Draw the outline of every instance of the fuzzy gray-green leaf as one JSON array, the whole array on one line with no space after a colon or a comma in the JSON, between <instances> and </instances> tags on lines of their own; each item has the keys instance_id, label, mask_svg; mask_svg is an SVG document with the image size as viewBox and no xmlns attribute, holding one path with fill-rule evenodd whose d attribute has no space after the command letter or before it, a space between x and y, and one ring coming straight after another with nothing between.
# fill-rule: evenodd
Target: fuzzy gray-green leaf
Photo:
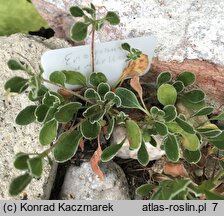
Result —
<instances>
[{"instance_id":1,"label":"fuzzy gray-green leaf","mask_svg":"<svg viewBox=\"0 0 224 216\"><path fill-rule=\"evenodd\" d=\"M168 84L163 84L158 88L157 92L157 96L158 100L161 104L165 106L166 105L174 105L176 102L177 96L177 92L176 90L172 85Z\"/></svg>"},{"instance_id":2,"label":"fuzzy gray-green leaf","mask_svg":"<svg viewBox=\"0 0 224 216\"><path fill-rule=\"evenodd\" d=\"M62 106L61 106L55 114L55 119L59 122L65 123L69 121L73 118L74 112L75 114L82 105L81 103L77 102L71 102L66 104Z\"/></svg>"},{"instance_id":3,"label":"fuzzy gray-green leaf","mask_svg":"<svg viewBox=\"0 0 224 216\"><path fill-rule=\"evenodd\" d=\"M178 93L182 92L183 91L185 87L183 82L178 80L179 81L174 82L173 85Z\"/></svg>"},{"instance_id":4,"label":"fuzzy gray-green leaf","mask_svg":"<svg viewBox=\"0 0 224 216\"><path fill-rule=\"evenodd\" d=\"M223 131L220 135L213 138L209 139L209 142L216 146L218 149L223 150L224 150L224 133Z\"/></svg>"},{"instance_id":5,"label":"fuzzy gray-green leaf","mask_svg":"<svg viewBox=\"0 0 224 216\"><path fill-rule=\"evenodd\" d=\"M183 156L186 161L190 163L195 163L199 162L199 161L201 157L201 152L200 150L192 151L188 151L190 150L185 149L183 153Z\"/></svg>"},{"instance_id":6,"label":"fuzzy gray-green leaf","mask_svg":"<svg viewBox=\"0 0 224 216\"><path fill-rule=\"evenodd\" d=\"M15 122L19 125L27 125L35 121L36 119L36 118L35 114L34 114L37 107L36 105L31 105L29 106L28 106L21 111L20 112L17 116Z\"/></svg>"},{"instance_id":7,"label":"fuzzy gray-green leaf","mask_svg":"<svg viewBox=\"0 0 224 216\"><path fill-rule=\"evenodd\" d=\"M59 138L55 146L53 153L56 161L62 163L60 162L64 162L72 158L76 152L78 148L80 141L82 137L81 133L78 131L74 130L72 131L68 131L62 134Z\"/></svg>"},{"instance_id":8,"label":"fuzzy gray-green leaf","mask_svg":"<svg viewBox=\"0 0 224 216\"><path fill-rule=\"evenodd\" d=\"M17 154L16 153L16 157L14 162L14 166L16 169L23 170L27 170L28 168L27 160L29 159L29 155L25 153L21 152Z\"/></svg>"},{"instance_id":9,"label":"fuzzy gray-green leaf","mask_svg":"<svg viewBox=\"0 0 224 216\"><path fill-rule=\"evenodd\" d=\"M203 91L196 89L194 89L190 91L185 93L183 96L183 98L191 103L195 103L196 104L202 102L205 98L205 93Z\"/></svg>"},{"instance_id":10,"label":"fuzzy gray-green leaf","mask_svg":"<svg viewBox=\"0 0 224 216\"><path fill-rule=\"evenodd\" d=\"M106 133L105 138L108 140L110 137L113 131L115 123L115 117L113 116L112 118L108 119L109 124L108 122L108 124Z\"/></svg>"},{"instance_id":11,"label":"fuzzy gray-green leaf","mask_svg":"<svg viewBox=\"0 0 224 216\"><path fill-rule=\"evenodd\" d=\"M221 113L217 116L215 116L209 119L211 120L215 120L224 121L224 112L222 113Z\"/></svg>"},{"instance_id":12,"label":"fuzzy gray-green leaf","mask_svg":"<svg viewBox=\"0 0 224 216\"><path fill-rule=\"evenodd\" d=\"M162 136L163 136L167 135L168 131L168 128L167 127L164 123L157 121L154 122L155 129L159 135L160 134Z\"/></svg>"},{"instance_id":13,"label":"fuzzy gray-green leaf","mask_svg":"<svg viewBox=\"0 0 224 216\"><path fill-rule=\"evenodd\" d=\"M22 65L20 61L19 63L19 61L14 59L10 59L7 63L7 64L9 68L9 69L14 70L24 70L25 69L23 65Z\"/></svg>"},{"instance_id":14,"label":"fuzzy gray-green leaf","mask_svg":"<svg viewBox=\"0 0 224 216\"><path fill-rule=\"evenodd\" d=\"M87 85L86 82L87 84L86 77L84 75L79 72L75 71L62 71L63 73L66 77L66 81L65 81L67 84L76 85L86 86Z\"/></svg>"},{"instance_id":15,"label":"fuzzy gray-green leaf","mask_svg":"<svg viewBox=\"0 0 224 216\"><path fill-rule=\"evenodd\" d=\"M81 41L85 39L87 35L88 25L88 24L81 22L76 22L73 26L71 30L71 38L75 41Z\"/></svg>"},{"instance_id":16,"label":"fuzzy gray-green leaf","mask_svg":"<svg viewBox=\"0 0 224 216\"><path fill-rule=\"evenodd\" d=\"M53 119L45 123L43 127L41 129L39 135L39 140L42 145L47 145L54 141L55 138L57 134L58 123L57 122L55 119Z\"/></svg>"},{"instance_id":17,"label":"fuzzy gray-green leaf","mask_svg":"<svg viewBox=\"0 0 224 216\"><path fill-rule=\"evenodd\" d=\"M149 196L150 193L156 186L152 184L144 184L142 185L136 189L136 194L140 196Z\"/></svg>"},{"instance_id":18,"label":"fuzzy gray-green leaf","mask_svg":"<svg viewBox=\"0 0 224 216\"><path fill-rule=\"evenodd\" d=\"M95 138L99 135L101 127L99 123L97 122L96 122L93 124L92 124L87 120L82 123L80 128L81 130L82 135L87 139L91 139L90 140Z\"/></svg>"},{"instance_id":19,"label":"fuzzy gray-green leaf","mask_svg":"<svg viewBox=\"0 0 224 216\"><path fill-rule=\"evenodd\" d=\"M111 25L116 25L120 23L120 19L118 15L114 12L110 11L108 11L105 18Z\"/></svg>"},{"instance_id":20,"label":"fuzzy gray-green leaf","mask_svg":"<svg viewBox=\"0 0 224 216\"><path fill-rule=\"evenodd\" d=\"M96 90L92 88L89 88L85 91L84 96L85 98L95 101L101 100L101 98L97 91Z\"/></svg>"},{"instance_id":21,"label":"fuzzy gray-green leaf","mask_svg":"<svg viewBox=\"0 0 224 216\"><path fill-rule=\"evenodd\" d=\"M77 17L82 17L84 14L83 10L79 7L77 6L73 6L70 8L70 12L72 16Z\"/></svg>"},{"instance_id":22,"label":"fuzzy gray-green leaf","mask_svg":"<svg viewBox=\"0 0 224 216\"><path fill-rule=\"evenodd\" d=\"M193 134L195 134L195 130L194 129L190 124L178 117L175 119L175 120L182 129L188 133Z\"/></svg>"},{"instance_id":23,"label":"fuzzy gray-green leaf","mask_svg":"<svg viewBox=\"0 0 224 216\"><path fill-rule=\"evenodd\" d=\"M110 87L108 83L100 83L97 87L97 91L101 98L102 99L103 99L105 94L109 91L110 91Z\"/></svg>"},{"instance_id":24,"label":"fuzzy gray-green leaf","mask_svg":"<svg viewBox=\"0 0 224 216\"><path fill-rule=\"evenodd\" d=\"M141 146L138 151L137 155L137 159L138 161L141 165L146 166L149 162L149 157L148 152L146 146L146 145L143 141L141 145Z\"/></svg>"},{"instance_id":25,"label":"fuzzy gray-green leaf","mask_svg":"<svg viewBox=\"0 0 224 216\"><path fill-rule=\"evenodd\" d=\"M17 76L13 77L8 80L7 81L4 86L5 91L6 90L10 90L10 92L20 93L24 91L28 86L28 79L25 79L21 77Z\"/></svg>"},{"instance_id":26,"label":"fuzzy gray-green leaf","mask_svg":"<svg viewBox=\"0 0 224 216\"><path fill-rule=\"evenodd\" d=\"M128 120L126 121L127 137L129 141L130 149L135 150L133 149L138 149L140 146L142 142L142 134L140 129L136 122L132 120Z\"/></svg>"},{"instance_id":27,"label":"fuzzy gray-green leaf","mask_svg":"<svg viewBox=\"0 0 224 216\"><path fill-rule=\"evenodd\" d=\"M138 109L143 110L143 109L139 103L137 99L137 98L134 93L129 90L125 88L120 87L118 88L117 88L115 92L117 96L119 96L121 100L121 106L125 108L134 108Z\"/></svg>"},{"instance_id":28,"label":"fuzzy gray-green leaf","mask_svg":"<svg viewBox=\"0 0 224 216\"><path fill-rule=\"evenodd\" d=\"M27 186L30 182L31 182L32 178L28 173L24 173L26 174L16 177L18 178L13 179L10 185L9 189L9 193L11 196L15 196L22 192Z\"/></svg>"},{"instance_id":29,"label":"fuzzy gray-green leaf","mask_svg":"<svg viewBox=\"0 0 224 216\"><path fill-rule=\"evenodd\" d=\"M179 159L179 146L176 136L172 134L169 134L165 140L164 142L164 146L166 154L168 159L173 162L177 162Z\"/></svg>"},{"instance_id":30,"label":"fuzzy gray-green leaf","mask_svg":"<svg viewBox=\"0 0 224 216\"><path fill-rule=\"evenodd\" d=\"M38 157L31 158L27 161L29 169L31 176L38 178L41 176L43 169L43 162L41 157L37 156Z\"/></svg>"},{"instance_id":31,"label":"fuzzy gray-green leaf","mask_svg":"<svg viewBox=\"0 0 224 216\"><path fill-rule=\"evenodd\" d=\"M94 86L96 87L101 83L105 83L107 82L107 78L106 77L103 73L99 72L95 72L90 75L89 83Z\"/></svg>"},{"instance_id":32,"label":"fuzzy gray-green leaf","mask_svg":"<svg viewBox=\"0 0 224 216\"><path fill-rule=\"evenodd\" d=\"M122 148L123 145L125 140L124 140L119 144L113 144L108 147L107 148L103 150L101 157L102 162L107 162L113 159L121 148Z\"/></svg>"},{"instance_id":33,"label":"fuzzy gray-green leaf","mask_svg":"<svg viewBox=\"0 0 224 216\"><path fill-rule=\"evenodd\" d=\"M54 71L54 72L50 74L49 79L51 81L62 86L64 86L65 82L66 82L66 78L65 74L61 71Z\"/></svg>"},{"instance_id":34,"label":"fuzzy gray-green leaf","mask_svg":"<svg viewBox=\"0 0 224 216\"><path fill-rule=\"evenodd\" d=\"M212 106L207 106L205 107L204 107L199 110L192 115L193 116L191 117L198 116L208 115L212 113L214 109Z\"/></svg>"},{"instance_id":35,"label":"fuzzy gray-green leaf","mask_svg":"<svg viewBox=\"0 0 224 216\"><path fill-rule=\"evenodd\" d=\"M34 113L38 122L43 122L46 116L49 109L49 107L47 105L43 104L40 105L36 108L35 113Z\"/></svg>"},{"instance_id":36,"label":"fuzzy gray-green leaf","mask_svg":"<svg viewBox=\"0 0 224 216\"><path fill-rule=\"evenodd\" d=\"M159 74L157 78L157 81L156 82L158 86L162 85L162 84L170 82L172 78L172 76L170 72L163 72Z\"/></svg>"},{"instance_id":37,"label":"fuzzy gray-green leaf","mask_svg":"<svg viewBox=\"0 0 224 216\"><path fill-rule=\"evenodd\" d=\"M165 114L164 118L166 122L170 122L176 119L177 115L177 112L175 106L171 105L168 105L164 107L163 110L165 113Z\"/></svg>"},{"instance_id":38,"label":"fuzzy gray-green leaf","mask_svg":"<svg viewBox=\"0 0 224 216\"><path fill-rule=\"evenodd\" d=\"M193 84L194 83L196 78L195 79L195 74L191 72L185 71L183 72L177 76L177 80L182 81L184 85L184 86L188 86Z\"/></svg>"}]
</instances>

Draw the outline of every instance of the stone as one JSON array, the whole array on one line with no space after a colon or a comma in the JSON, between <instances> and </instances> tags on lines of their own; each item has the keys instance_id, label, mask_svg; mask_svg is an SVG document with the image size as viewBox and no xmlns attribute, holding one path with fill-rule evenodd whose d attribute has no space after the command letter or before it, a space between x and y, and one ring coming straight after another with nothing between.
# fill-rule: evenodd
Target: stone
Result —
<instances>
[{"instance_id":1,"label":"stone","mask_svg":"<svg viewBox=\"0 0 224 216\"><path fill-rule=\"evenodd\" d=\"M70 199L81 200L128 200L130 199L128 186L126 177L122 169L114 162L111 161L107 163L101 163L100 167L105 176L104 181L101 181L93 171L89 162L82 163L80 167L74 165L70 165L67 170L66 173L59 197L59 199L66 200Z\"/></svg>"},{"instance_id":2,"label":"stone","mask_svg":"<svg viewBox=\"0 0 224 216\"><path fill-rule=\"evenodd\" d=\"M224 46L223 42L224 26L223 20L224 2L219 0L191 0L187 1L183 0L174 1L170 0L146 0L148 1L136 0L131 1L125 0L119 0L115 1L109 0L63 0L59 1L45 0L34 0L32 1L40 13L56 31L60 35L65 35L69 37L69 29L74 21L69 13L69 8L75 5L84 6L89 5L91 1L96 5L99 11L99 16L111 10L116 11L119 15L121 19L121 23L118 27L114 26L110 32L108 26L104 27L98 36L100 42L128 38L150 34L154 34L158 39L159 44L157 50L157 55L160 60L166 61L175 60L182 61L185 59L199 59L208 60L215 63L224 65Z\"/></svg>"},{"instance_id":3,"label":"stone","mask_svg":"<svg viewBox=\"0 0 224 216\"><path fill-rule=\"evenodd\" d=\"M74 21L69 12L69 8L74 5L87 5L92 2L99 8L99 15L105 14L107 10L113 10L119 13L121 18L121 22L119 26L112 27L104 26L100 33L96 35L96 40L102 42L148 35L152 34L157 37L158 43L155 56L158 57L153 60L153 67L148 76L157 75L162 71L169 70L177 74L184 70L188 70L194 72L197 76L197 85L205 91L215 106L217 112L224 109L224 88L221 87L224 85L224 26L223 18L224 8L224 2L219 0L191 0L187 1L183 0L174 1L170 0L135 0L131 1L125 0L119 0L115 1L109 0L63 0L59 1L45 0L33 0L33 2L40 13L49 23L49 24L56 32L57 37L69 38L69 30ZM91 43L89 37L85 43Z\"/></svg>"},{"instance_id":4,"label":"stone","mask_svg":"<svg viewBox=\"0 0 224 216\"><path fill-rule=\"evenodd\" d=\"M1 79L0 80L0 122L1 120L0 129L0 189L0 200L20 199L22 196L12 197L8 194L9 184L13 178L21 174L22 173L13 167L13 163L15 154L22 151L27 153L38 152L42 152L45 148L39 144L38 137L40 125L34 123L27 126L17 126L14 120L19 111L27 106L32 104L25 93L13 97L11 102L7 102L4 93L4 83L10 78L16 75L24 76L23 72L19 71L11 71L7 66L7 61L11 58L18 58L24 61L28 60L35 68L38 68L41 56L44 51L51 49L59 48L69 46L66 42L62 40L54 38L48 40L38 37L21 34L16 34L9 37L0 37L0 65L1 69L0 74ZM44 162L44 169L42 177L39 180L33 179L31 183L24 191L26 193L29 200L44 199L48 199L50 195L52 186L56 172L57 167L56 163L51 167L46 159Z\"/></svg>"},{"instance_id":5,"label":"stone","mask_svg":"<svg viewBox=\"0 0 224 216\"><path fill-rule=\"evenodd\" d=\"M160 149L160 148L163 138L157 135L153 137L156 140L157 144L157 146L156 147L152 146L149 142L145 142L150 161L157 160L161 158L165 153L166 152ZM133 159L137 159L137 154L138 150L130 150L129 147L129 142L127 138L122 146L122 147L118 152L116 156L122 158L122 159L126 159L130 158ZM126 136L126 130L125 128L121 126L118 126L114 129L110 143L113 144L117 144L121 143Z\"/></svg>"}]
</instances>

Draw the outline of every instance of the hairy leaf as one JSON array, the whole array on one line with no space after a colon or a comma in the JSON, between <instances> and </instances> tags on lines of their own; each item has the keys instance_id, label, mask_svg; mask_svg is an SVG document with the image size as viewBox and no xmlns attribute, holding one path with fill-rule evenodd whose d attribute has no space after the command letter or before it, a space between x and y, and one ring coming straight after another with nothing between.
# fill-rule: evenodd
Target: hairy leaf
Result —
<instances>
[{"instance_id":1,"label":"hairy leaf","mask_svg":"<svg viewBox=\"0 0 224 216\"><path fill-rule=\"evenodd\" d=\"M80 129L81 127L81 132L83 136L87 139L91 139L89 140L96 138L100 132L101 127L99 123L97 122L96 122L93 124L91 123L87 120L82 123Z\"/></svg>"},{"instance_id":2,"label":"hairy leaf","mask_svg":"<svg viewBox=\"0 0 224 216\"><path fill-rule=\"evenodd\" d=\"M114 12L110 11L108 11L105 18L111 25L116 25L120 23L120 19L118 15Z\"/></svg>"},{"instance_id":3,"label":"hairy leaf","mask_svg":"<svg viewBox=\"0 0 224 216\"><path fill-rule=\"evenodd\" d=\"M29 106L28 106L21 111L20 112L17 116L15 122L19 125L27 125L35 121L36 119L36 118L35 114L34 114L37 107L36 105L31 105Z\"/></svg>"},{"instance_id":4,"label":"hairy leaf","mask_svg":"<svg viewBox=\"0 0 224 216\"><path fill-rule=\"evenodd\" d=\"M21 152L17 154L16 153L16 157L14 162L14 166L16 169L23 170L27 170L28 168L27 160L29 159L29 155L25 153Z\"/></svg>"},{"instance_id":5,"label":"hairy leaf","mask_svg":"<svg viewBox=\"0 0 224 216\"><path fill-rule=\"evenodd\" d=\"M154 122L155 129L159 135L160 134L162 136L164 136L168 134L168 128L167 127L164 123L157 121Z\"/></svg>"},{"instance_id":6,"label":"hairy leaf","mask_svg":"<svg viewBox=\"0 0 224 216\"><path fill-rule=\"evenodd\" d=\"M197 151L199 149L200 145L200 141L197 135L195 134L190 134L184 131L182 131L181 134L183 138L182 139L182 143L185 148L190 151Z\"/></svg>"},{"instance_id":7,"label":"hairy leaf","mask_svg":"<svg viewBox=\"0 0 224 216\"><path fill-rule=\"evenodd\" d=\"M185 149L183 153L183 156L186 161L190 163L198 163L201 158L201 151L199 150L194 151L190 151L186 149Z\"/></svg>"},{"instance_id":8,"label":"hairy leaf","mask_svg":"<svg viewBox=\"0 0 224 216\"><path fill-rule=\"evenodd\" d=\"M200 109L192 115L192 117L197 116L209 115L210 114L213 112L214 108L210 106L205 106L207 107L204 107Z\"/></svg>"},{"instance_id":9,"label":"hairy leaf","mask_svg":"<svg viewBox=\"0 0 224 216\"><path fill-rule=\"evenodd\" d=\"M106 93L110 91L110 87L108 83L100 83L97 87L97 91L101 98L102 99L103 99Z\"/></svg>"},{"instance_id":10,"label":"hairy leaf","mask_svg":"<svg viewBox=\"0 0 224 216\"><path fill-rule=\"evenodd\" d=\"M67 161L72 158L75 154L77 150L79 145L82 138L82 136L80 132L76 130L72 130L74 131L68 131L62 134L59 138L57 142L53 151L53 154L56 161L61 163Z\"/></svg>"},{"instance_id":11,"label":"hairy leaf","mask_svg":"<svg viewBox=\"0 0 224 216\"><path fill-rule=\"evenodd\" d=\"M54 141L55 138L57 134L58 123L57 122L55 119L53 119L45 123L43 127L41 129L39 135L39 140L42 145L47 145Z\"/></svg>"},{"instance_id":12,"label":"hairy leaf","mask_svg":"<svg viewBox=\"0 0 224 216\"><path fill-rule=\"evenodd\" d=\"M80 72L74 71L63 71L63 72L66 77L66 82L67 84L76 85L86 86L87 85L86 82L86 77L82 74Z\"/></svg>"},{"instance_id":13,"label":"hairy leaf","mask_svg":"<svg viewBox=\"0 0 224 216\"><path fill-rule=\"evenodd\" d=\"M144 184L142 185L136 189L136 194L140 196L148 196L149 194L156 186L152 184Z\"/></svg>"},{"instance_id":14,"label":"hairy leaf","mask_svg":"<svg viewBox=\"0 0 224 216\"><path fill-rule=\"evenodd\" d=\"M177 81L173 83L173 85L177 92L178 93L182 92L184 88L185 87L183 82L181 81Z\"/></svg>"},{"instance_id":15,"label":"hairy leaf","mask_svg":"<svg viewBox=\"0 0 224 216\"><path fill-rule=\"evenodd\" d=\"M184 86L188 86L194 84L195 80L196 80L195 75L194 73L186 71L183 72L177 76L177 80L182 81L184 84Z\"/></svg>"},{"instance_id":16,"label":"hairy leaf","mask_svg":"<svg viewBox=\"0 0 224 216\"><path fill-rule=\"evenodd\" d=\"M176 103L177 95L176 89L171 85L169 84L162 84L158 89L157 93L157 97L160 103L164 105L164 106L167 105L174 105Z\"/></svg>"},{"instance_id":17,"label":"hairy leaf","mask_svg":"<svg viewBox=\"0 0 224 216\"><path fill-rule=\"evenodd\" d=\"M54 72L50 74L49 79L51 81L62 86L64 86L65 82L66 82L66 78L65 74L61 71L54 71Z\"/></svg>"},{"instance_id":18,"label":"hairy leaf","mask_svg":"<svg viewBox=\"0 0 224 216\"><path fill-rule=\"evenodd\" d=\"M71 120L72 120L74 113L76 113L78 110L82 105L81 103L77 102L72 102L68 103L60 107L59 109L55 114L55 119L59 122L65 123Z\"/></svg>"},{"instance_id":19,"label":"hairy leaf","mask_svg":"<svg viewBox=\"0 0 224 216\"><path fill-rule=\"evenodd\" d=\"M126 123L127 135L128 141L129 139L130 149L138 149L140 147L142 140L142 136L141 131L139 127L135 121L131 120L127 120Z\"/></svg>"},{"instance_id":20,"label":"hairy leaf","mask_svg":"<svg viewBox=\"0 0 224 216\"><path fill-rule=\"evenodd\" d=\"M95 104L91 106L87 109L85 111L83 114L84 117L88 118L91 124L95 124L93 123L100 121L98 120L102 119L106 111L106 110L102 108L103 107L98 104Z\"/></svg>"},{"instance_id":21,"label":"hairy leaf","mask_svg":"<svg viewBox=\"0 0 224 216\"><path fill-rule=\"evenodd\" d=\"M85 91L84 96L85 98L95 101L97 101L101 99L99 94L97 94L99 93L94 90L96 89L90 88L89 88Z\"/></svg>"},{"instance_id":22,"label":"hairy leaf","mask_svg":"<svg viewBox=\"0 0 224 216\"><path fill-rule=\"evenodd\" d=\"M171 73L167 71L168 72L163 72L158 75L157 80L156 82L158 86L163 85L161 84L167 83L171 81L172 77Z\"/></svg>"},{"instance_id":23,"label":"hairy leaf","mask_svg":"<svg viewBox=\"0 0 224 216\"><path fill-rule=\"evenodd\" d=\"M88 25L88 24L81 22L76 22L73 26L71 30L71 38L75 41L81 41L85 39L87 35Z\"/></svg>"},{"instance_id":24,"label":"hairy leaf","mask_svg":"<svg viewBox=\"0 0 224 216\"><path fill-rule=\"evenodd\" d=\"M13 180L10 185L9 189L9 193L11 196L15 196L22 192L27 186L30 182L31 182L32 178L28 173L25 174L20 176L14 179Z\"/></svg>"},{"instance_id":25,"label":"hairy leaf","mask_svg":"<svg viewBox=\"0 0 224 216\"><path fill-rule=\"evenodd\" d=\"M170 122L176 119L177 115L177 112L175 106L171 105L166 105L163 109L163 110L165 113L165 114L164 118L166 122Z\"/></svg>"},{"instance_id":26,"label":"hairy leaf","mask_svg":"<svg viewBox=\"0 0 224 216\"><path fill-rule=\"evenodd\" d=\"M21 63L21 62L15 59L10 59L7 63L7 64L9 68L9 69L14 70L24 70L24 67Z\"/></svg>"},{"instance_id":27,"label":"hairy leaf","mask_svg":"<svg viewBox=\"0 0 224 216\"><path fill-rule=\"evenodd\" d=\"M188 92L186 92L183 96L183 98L192 103L197 103L202 102L205 98L205 93L202 91L197 89L193 89L195 90L192 90Z\"/></svg>"},{"instance_id":28,"label":"hairy leaf","mask_svg":"<svg viewBox=\"0 0 224 216\"><path fill-rule=\"evenodd\" d=\"M143 141L141 145L141 146L138 151L137 155L137 159L140 164L144 166L148 166L147 165L149 162L149 157L146 145Z\"/></svg>"},{"instance_id":29,"label":"hairy leaf","mask_svg":"<svg viewBox=\"0 0 224 216\"><path fill-rule=\"evenodd\" d=\"M215 116L211 118L209 119L211 120L217 120L224 121L224 112L218 115L219 116Z\"/></svg>"},{"instance_id":30,"label":"hairy leaf","mask_svg":"<svg viewBox=\"0 0 224 216\"><path fill-rule=\"evenodd\" d=\"M223 150L224 150L224 132L222 131L223 132L219 135L213 138L209 139L209 142L216 146L218 149Z\"/></svg>"},{"instance_id":31,"label":"hairy leaf","mask_svg":"<svg viewBox=\"0 0 224 216\"><path fill-rule=\"evenodd\" d=\"M77 6L73 6L70 8L70 12L72 16L77 17L82 17L84 14L83 10L79 7Z\"/></svg>"},{"instance_id":32,"label":"hairy leaf","mask_svg":"<svg viewBox=\"0 0 224 216\"><path fill-rule=\"evenodd\" d=\"M125 141L125 139L119 144L113 144L108 147L107 148L103 150L101 157L102 162L107 162L111 160L115 157L118 152L122 147Z\"/></svg>"},{"instance_id":33,"label":"hairy leaf","mask_svg":"<svg viewBox=\"0 0 224 216\"><path fill-rule=\"evenodd\" d=\"M168 134L168 135L164 142L164 146L166 154L168 159L173 162L177 162L179 159L179 146L176 136L172 134Z\"/></svg>"},{"instance_id":34,"label":"hairy leaf","mask_svg":"<svg viewBox=\"0 0 224 216\"><path fill-rule=\"evenodd\" d=\"M107 82L107 78L106 77L103 73L99 72L95 72L90 75L89 83L94 86L96 87L101 83L105 83Z\"/></svg>"},{"instance_id":35,"label":"hairy leaf","mask_svg":"<svg viewBox=\"0 0 224 216\"><path fill-rule=\"evenodd\" d=\"M35 158L31 158L27 161L29 169L31 176L38 178L41 176L43 169L43 162L41 157L33 157Z\"/></svg>"},{"instance_id":36,"label":"hairy leaf","mask_svg":"<svg viewBox=\"0 0 224 216\"><path fill-rule=\"evenodd\" d=\"M38 122L43 122L46 116L49 109L49 107L47 105L43 104L40 105L36 108L35 113L34 113Z\"/></svg>"},{"instance_id":37,"label":"hairy leaf","mask_svg":"<svg viewBox=\"0 0 224 216\"><path fill-rule=\"evenodd\" d=\"M28 79L25 79L21 77L16 76L14 77L13 77L8 80L7 81L4 86L5 91L6 90L10 90L10 92L20 93L24 91L28 86Z\"/></svg>"},{"instance_id":38,"label":"hairy leaf","mask_svg":"<svg viewBox=\"0 0 224 216\"><path fill-rule=\"evenodd\" d=\"M110 137L113 131L115 123L115 117L111 117L113 118L108 119L109 124L108 124L106 133L105 137L107 140L111 138Z\"/></svg>"},{"instance_id":39,"label":"hairy leaf","mask_svg":"<svg viewBox=\"0 0 224 216\"><path fill-rule=\"evenodd\" d=\"M175 120L182 129L188 133L193 134L195 134L195 130L194 129L190 124L178 117L175 119Z\"/></svg>"},{"instance_id":40,"label":"hairy leaf","mask_svg":"<svg viewBox=\"0 0 224 216\"><path fill-rule=\"evenodd\" d=\"M115 93L120 97L121 101L122 107L127 108L134 108L138 109L143 110L143 109L139 103L134 93L127 89L120 87L116 89Z\"/></svg>"}]
</instances>

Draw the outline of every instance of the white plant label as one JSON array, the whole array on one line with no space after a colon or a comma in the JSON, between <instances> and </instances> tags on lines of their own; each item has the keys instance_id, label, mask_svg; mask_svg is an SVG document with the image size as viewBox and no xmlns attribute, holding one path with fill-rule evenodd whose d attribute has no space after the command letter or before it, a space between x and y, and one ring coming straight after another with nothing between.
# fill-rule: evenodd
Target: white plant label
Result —
<instances>
[{"instance_id":1,"label":"white plant label","mask_svg":"<svg viewBox=\"0 0 224 216\"><path fill-rule=\"evenodd\" d=\"M144 74L150 69L151 62L156 45L156 38L153 36L149 36L145 37L141 37L129 39L113 41L104 43L95 43L95 72L101 72L105 74L107 78L110 85L114 85L122 73L123 69L127 66L126 58L127 52L121 48L121 44L126 42L130 44L131 47L139 49L143 53L147 55L150 63ZM43 78L48 79L50 74L55 71L66 70L72 71L76 71L80 72L88 77L91 73L91 45L85 45L83 46L78 46L74 47L51 50L46 52L42 55L41 62L44 71ZM66 85L67 88L72 89L78 86ZM50 85L47 86L55 90L57 90Z\"/></svg>"}]
</instances>

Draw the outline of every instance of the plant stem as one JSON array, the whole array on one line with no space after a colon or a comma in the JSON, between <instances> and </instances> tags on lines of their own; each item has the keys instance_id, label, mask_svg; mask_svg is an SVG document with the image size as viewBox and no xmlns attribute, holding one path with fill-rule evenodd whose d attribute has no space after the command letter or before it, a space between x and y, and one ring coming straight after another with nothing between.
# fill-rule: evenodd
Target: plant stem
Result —
<instances>
[{"instance_id":1,"label":"plant stem","mask_svg":"<svg viewBox=\"0 0 224 216\"><path fill-rule=\"evenodd\" d=\"M88 102L88 103L92 104L92 101L91 101L87 99L81 95L75 92L64 87L60 85L50 81L43 78L42 79L43 81L50 84L54 85L62 89L75 96L83 100L84 101Z\"/></svg>"},{"instance_id":2,"label":"plant stem","mask_svg":"<svg viewBox=\"0 0 224 216\"><path fill-rule=\"evenodd\" d=\"M94 46L95 34L95 26L93 23L92 28L92 35L91 48L91 52L92 66L92 72L96 71L95 70L95 50Z\"/></svg>"}]
</instances>

